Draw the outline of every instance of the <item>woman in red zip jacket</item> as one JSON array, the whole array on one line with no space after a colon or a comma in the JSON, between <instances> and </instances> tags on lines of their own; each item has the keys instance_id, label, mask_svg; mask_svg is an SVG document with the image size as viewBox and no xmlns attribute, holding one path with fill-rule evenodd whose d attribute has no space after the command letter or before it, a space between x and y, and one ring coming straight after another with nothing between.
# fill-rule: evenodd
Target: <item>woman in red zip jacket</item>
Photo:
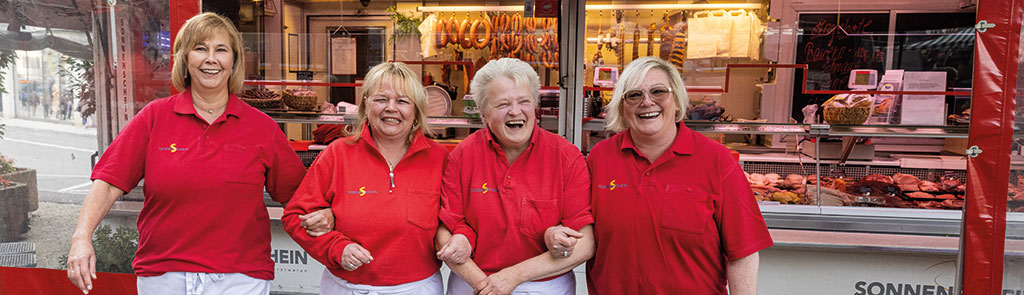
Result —
<instances>
[{"instance_id":1,"label":"woman in red zip jacket","mask_svg":"<svg viewBox=\"0 0 1024 295\"><path fill-rule=\"evenodd\" d=\"M437 230L441 179L447 150L423 135L430 130L426 123L426 93L415 73L402 63L383 63L370 69L363 84L362 102L359 107L360 129L356 135L333 141L312 165L286 209L282 218L285 228L296 242L327 268L321 278L321 294L347 294L365 292L378 292L392 294L441 294L440 262L435 257L433 238ZM302 226L299 215L330 207L336 219L334 231L317 237L310 236Z\"/></svg>"}]
</instances>

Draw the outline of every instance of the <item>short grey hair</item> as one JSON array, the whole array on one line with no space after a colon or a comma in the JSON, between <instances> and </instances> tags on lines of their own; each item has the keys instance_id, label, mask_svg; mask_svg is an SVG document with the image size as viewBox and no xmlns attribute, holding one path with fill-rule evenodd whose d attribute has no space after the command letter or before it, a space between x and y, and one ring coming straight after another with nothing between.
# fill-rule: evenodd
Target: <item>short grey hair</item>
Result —
<instances>
[{"instance_id":1,"label":"short grey hair","mask_svg":"<svg viewBox=\"0 0 1024 295\"><path fill-rule=\"evenodd\" d=\"M483 110L487 108L489 101L487 87L495 80L501 77L507 78L513 81L516 85L528 87L535 106L538 105L540 84L539 77L534 69L528 64L521 60L513 58L502 58L500 59L491 61L481 68L477 70L470 86L470 92L479 109Z\"/></svg>"},{"instance_id":2,"label":"short grey hair","mask_svg":"<svg viewBox=\"0 0 1024 295\"><path fill-rule=\"evenodd\" d=\"M676 123L682 120L688 106L688 95L680 74L676 68L670 63L657 57L650 56L637 59L629 63L621 75L613 90L613 96L609 104L605 106L606 117L605 118L605 128L617 132L627 129L623 116L623 97L626 91L633 89L642 82L650 70L655 69L660 69L668 74L673 94L674 94L676 104L679 108L679 112L675 114Z\"/></svg>"}]
</instances>

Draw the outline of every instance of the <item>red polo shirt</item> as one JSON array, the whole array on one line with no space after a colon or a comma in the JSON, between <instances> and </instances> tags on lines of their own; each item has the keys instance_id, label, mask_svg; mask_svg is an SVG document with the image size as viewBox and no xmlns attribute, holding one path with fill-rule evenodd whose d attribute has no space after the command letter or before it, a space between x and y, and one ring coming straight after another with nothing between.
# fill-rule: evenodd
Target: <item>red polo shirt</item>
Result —
<instances>
[{"instance_id":1,"label":"red polo shirt","mask_svg":"<svg viewBox=\"0 0 1024 295\"><path fill-rule=\"evenodd\" d=\"M127 192L131 190L144 178L144 204L138 218L139 245L133 265L136 274L140 276L156 276L168 272L242 273L255 278L269 280L274 278L274 264L270 257L270 223L263 197L264 188L277 202L288 202L306 170L276 123L269 117L231 95L223 114L210 125L196 115L189 89L179 94L151 102L136 115L114 140L94 168L91 178L103 180Z\"/></svg>"},{"instance_id":2,"label":"red polo shirt","mask_svg":"<svg viewBox=\"0 0 1024 295\"><path fill-rule=\"evenodd\" d=\"M588 288L591 294L725 294L727 262L748 256L774 244L742 170L725 147L687 128L681 122L674 142L653 164L635 148L627 130L597 144L588 157L593 177L593 209L595 220L596 256L587 264Z\"/></svg>"},{"instance_id":3,"label":"red polo shirt","mask_svg":"<svg viewBox=\"0 0 1024 295\"><path fill-rule=\"evenodd\" d=\"M440 267L433 242L438 226L441 178L448 149L428 139L421 133L416 135L407 152L394 168L393 181L386 161L373 142L369 128L364 124L359 141L352 143L352 137L342 138L333 142L318 156L286 209L282 218L285 228L296 242L325 266L334 275L352 283L379 286L391 286L422 280L436 273ZM330 208L336 217L335 230L319 237L310 237L302 227L298 216L324 208ZM374 260L352 271L344 271L340 261L345 247L354 241L370 252Z\"/></svg>"},{"instance_id":4,"label":"red polo shirt","mask_svg":"<svg viewBox=\"0 0 1024 295\"><path fill-rule=\"evenodd\" d=\"M590 211L590 179L585 160L577 148L564 139L539 127L535 127L528 148L510 165L503 151L488 129L478 130L461 142L449 156L449 162L445 170L442 191L441 221L456 234L464 234L474 246L474 262L488 275L538 255L547 251L543 238L546 228L560 224L578 230L594 221Z\"/></svg>"}]
</instances>

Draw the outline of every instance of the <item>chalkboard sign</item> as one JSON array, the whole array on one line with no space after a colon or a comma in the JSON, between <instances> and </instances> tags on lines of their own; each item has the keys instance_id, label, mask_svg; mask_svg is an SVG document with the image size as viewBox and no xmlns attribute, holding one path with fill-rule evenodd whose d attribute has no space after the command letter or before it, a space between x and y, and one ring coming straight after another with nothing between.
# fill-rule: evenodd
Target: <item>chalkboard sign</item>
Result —
<instances>
[{"instance_id":1,"label":"chalkboard sign","mask_svg":"<svg viewBox=\"0 0 1024 295\"><path fill-rule=\"evenodd\" d=\"M889 13L844 13L840 14L800 14L796 64L808 64L807 85L808 90L848 90L847 85L851 69L873 69L884 72L889 22ZM809 95L801 93L804 77L800 70L795 74L792 117L802 123L803 114L800 110L809 103L821 104L831 95Z\"/></svg>"}]
</instances>

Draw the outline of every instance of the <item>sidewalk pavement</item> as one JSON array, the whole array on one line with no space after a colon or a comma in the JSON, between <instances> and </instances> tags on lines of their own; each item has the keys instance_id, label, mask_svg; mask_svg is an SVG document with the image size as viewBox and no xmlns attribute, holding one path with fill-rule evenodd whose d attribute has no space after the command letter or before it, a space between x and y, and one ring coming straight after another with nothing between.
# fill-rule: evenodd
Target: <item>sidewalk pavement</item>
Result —
<instances>
[{"instance_id":1,"label":"sidewalk pavement","mask_svg":"<svg viewBox=\"0 0 1024 295\"><path fill-rule=\"evenodd\" d=\"M5 124L8 128L13 127L26 128L38 130L54 131L84 135L97 136L97 130L94 126L88 127L76 126L65 124L36 120L32 120L17 118L4 118L0 120L0 124Z\"/></svg>"}]
</instances>

